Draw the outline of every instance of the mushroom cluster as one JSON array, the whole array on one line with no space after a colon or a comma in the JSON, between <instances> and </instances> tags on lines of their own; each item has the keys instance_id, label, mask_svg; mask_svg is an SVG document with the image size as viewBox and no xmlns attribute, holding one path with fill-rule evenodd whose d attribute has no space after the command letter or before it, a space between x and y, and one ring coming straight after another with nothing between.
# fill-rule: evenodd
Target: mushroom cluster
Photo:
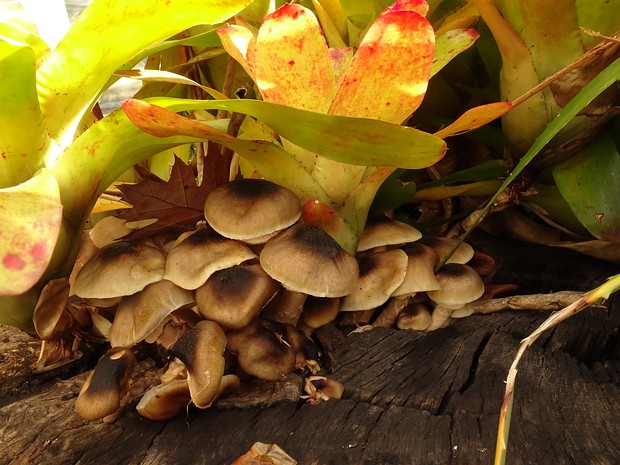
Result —
<instances>
[{"instance_id":1,"label":"mushroom cluster","mask_svg":"<svg viewBox=\"0 0 620 465\"><path fill-rule=\"evenodd\" d=\"M111 346L89 377L76 402L77 412L86 419L111 418L127 403L127 390L136 361L130 348L144 341L165 349L170 358L160 384L145 393L137 407L140 414L152 420L169 419L185 409L189 402L206 409L224 392L239 385L242 379L278 380L301 367L317 367L307 349L313 330L336 320L340 314L356 322L429 331L444 325L451 318L466 316L485 289L479 273L466 264L475 254L471 247L463 243L436 274L434 269L456 244L444 238L423 238L413 226L384 217L370 220L360 240L357 254L353 257L322 229L301 222L302 201L289 190L262 179L243 179L215 188L205 201L205 222L172 240L157 238L136 242L117 240L101 246L72 274L70 290L62 286L64 295L88 309L93 327ZM66 333L69 324L57 315L54 319Z\"/></svg>"}]
</instances>

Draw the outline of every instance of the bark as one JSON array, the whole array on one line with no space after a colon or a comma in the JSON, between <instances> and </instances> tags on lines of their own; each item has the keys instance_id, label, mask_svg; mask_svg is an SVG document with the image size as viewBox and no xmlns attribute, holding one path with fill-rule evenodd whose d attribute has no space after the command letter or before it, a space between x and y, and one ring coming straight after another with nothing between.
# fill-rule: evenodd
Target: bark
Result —
<instances>
[{"instance_id":1,"label":"bark","mask_svg":"<svg viewBox=\"0 0 620 465\"><path fill-rule=\"evenodd\" d=\"M85 375L77 365L58 375L67 379L51 379L28 375L28 364L36 361L36 344L15 332L5 332L0 364L0 464L163 464L228 464L248 450L255 441L278 444L301 464L492 464L499 411L507 373L520 341L544 320L544 314L519 310L467 317L429 334L380 328L352 335L328 326L317 335L328 354L331 376L346 385L343 399L308 405L287 400L265 407L227 409L222 403L204 411L193 409L168 423L142 420L132 407L115 423L85 422L72 409ZM508 464L620 464L620 336L620 300L612 297L604 309L586 310L542 337L525 356L518 373L508 453ZM548 292L569 288L586 291L618 269L568 252L513 244L502 250L495 282L513 281L531 292ZM153 381L152 361L141 362L133 389L137 394ZM482 242L477 245L488 253L498 245Z\"/></svg>"}]
</instances>

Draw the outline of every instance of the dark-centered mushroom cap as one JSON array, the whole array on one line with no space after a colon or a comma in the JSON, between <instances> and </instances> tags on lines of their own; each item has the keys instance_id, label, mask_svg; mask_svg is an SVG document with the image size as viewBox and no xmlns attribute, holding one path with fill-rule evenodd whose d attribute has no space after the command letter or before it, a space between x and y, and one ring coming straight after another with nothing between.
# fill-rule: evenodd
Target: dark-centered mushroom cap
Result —
<instances>
[{"instance_id":1,"label":"dark-centered mushroom cap","mask_svg":"<svg viewBox=\"0 0 620 465\"><path fill-rule=\"evenodd\" d=\"M357 250L359 252L382 246L404 244L416 241L420 239L422 235L416 228L406 223L395 220L385 216L380 216L375 218L369 219L359 240Z\"/></svg>"},{"instance_id":2,"label":"dark-centered mushroom cap","mask_svg":"<svg viewBox=\"0 0 620 465\"><path fill-rule=\"evenodd\" d=\"M112 348L101 358L85 382L75 403L75 409L80 416L88 421L107 417L114 414L121 409L126 400L131 375L136 365L136 359L133 353L127 349Z\"/></svg>"},{"instance_id":3,"label":"dark-centered mushroom cap","mask_svg":"<svg viewBox=\"0 0 620 465\"><path fill-rule=\"evenodd\" d=\"M431 315L426 305L419 303L413 303L406 306L399 314L397 318L397 327L400 329L407 329L421 331L426 330L431 324Z\"/></svg>"},{"instance_id":4,"label":"dark-centered mushroom cap","mask_svg":"<svg viewBox=\"0 0 620 465\"><path fill-rule=\"evenodd\" d=\"M196 303L201 314L207 319L217 322L225 328L236 329L244 327L257 317L265 304L274 297L280 288L279 284L266 273L257 263L253 265L240 265L215 272L209 278L196 292Z\"/></svg>"},{"instance_id":5,"label":"dark-centered mushroom cap","mask_svg":"<svg viewBox=\"0 0 620 465\"><path fill-rule=\"evenodd\" d=\"M164 277L182 288L193 290L204 284L209 277L216 271L236 265L256 257L253 251L243 243L230 239L225 238L213 231L202 228L192 233L176 244L171 250L166 259Z\"/></svg>"},{"instance_id":6,"label":"dark-centered mushroom cap","mask_svg":"<svg viewBox=\"0 0 620 465\"><path fill-rule=\"evenodd\" d=\"M307 294L280 288L280 292L271 300L267 304L261 311L261 317L281 323L290 324L295 326L298 322L308 296Z\"/></svg>"},{"instance_id":7,"label":"dark-centered mushroom cap","mask_svg":"<svg viewBox=\"0 0 620 465\"><path fill-rule=\"evenodd\" d=\"M217 395L224 372L225 362L223 355L226 345L226 335L220 326L212 321L202 320L180 338L172 348L171 355L181 360L186 366L188 373L188 379L191 397L195 405L200 408L205 408L209 407Z\"/></svg>"},{"instance_id":8,"label":"dark-centered mushroom cap","mask_svg":"<svg viewBox=\"0 0 620 465\"><path fill-rule=\"evenodd\" d=\"M405 278L408 262L407 254L399 248L361 255L358 258L360 274L354 291L342 299L340 311L350 311L367 310L378 307L387 301L394 290L399 287Z\"/></svg>"},{"instance_id":9,"label":"dark-centered mushroom cap","mask_svg":"<svg viewBox=\"0 0 620 465\"><path fill-rule=\"evenodd\" d=\"M435 302L447 308L454 309L461 307L467 303L477 300L484 292L484 283L478 274L469 266L455 263L451 263L443 266L436 275L436 277L440 284L440 289L427 292L428 297Z\"/></svg>"},{"instance_id":10,"label":"dark-centered mushroom cap","mask_svg":"<svg viewBox=\"0 0 620 465\"><path fill-rule=\"evenodd\" d=\"M85 298L110 298L133 294L141 290L149 284L163 279L166 258L161 250L146 244L136 244L128 242L114 242L98 250L78 272L73 287L73 291L77 296Z\"/></svg>"},{"instance_id":11,"label":"dark-centered mushroom cap","mask_svg":"<svg viewBox=\"0 0 620 465\"><path fill-rule=\"evenodd\" d=\"M349 254L330 236L320 228L308 225L295 225L267 242L260 254L260 263L264 270L272 277L281 283L287 289L319 297L338 297L347 295L354 291L359 274L358 264L355 258Z\"/></svg>"},{"instance_id":12,"label":"dark-centered mushroom cap","mask_svg":"<svg viewBox=\"0 0 620 465\"><path fill-rule=\"evenodd\" d=\"M322 327L335 320L339 312L341 298L324 298L309 296L305 303L301 317L304 324L310 328L315 329Z\"/></svg>"},{"instance_id":13,"label":"dark-centered mushroom cap","mask_svg":"<svg viewBox=\"0 0 620 465\"><path fill-rule=\"evenodd\" d=\"M434 271L435 267L438 263L438 258L433 249L418 242L402 246L402 250L407 254L408 259L406 275L401 285L396 288L392 294L395 297L407 296L419 292L424 292L439 289L440 285L435 276Z\"/></svg>"},{"instance_id":14,"label":"dark-centered mushroom cap","mask_svg":"<svg viewBox=\"0 0 620 465\"><path fill-rule=\"evenodd\" d=\"M443 260L457 244L458 240L454 239L442 237L425 237L420 240L420 242L432 248L436 253L439 258L439 262L443 261ZM455 263L466 264L474 255L474 249L468 244L462 241L447 261L446 263Z\"/></svg>"},{"instance_id":15,"label":"dark-centered mushroom cap","mask_svg":"<svg viewBox=\"0 0 620 465\"><path fill-rule=\"evenodd\" d=\"M141 341L155 329L163 319L167 317L170 313L182 307L194 304L193 292L184 289L167 280L161 280L148 286L140 292L132 295L123 297L119 305L111 327L109 337L112 347L129 347Z\"/></svg>"},{"instance_id":16,"label":"dark-centered mushroom cap","mask_svg":"<svg viewBox=\"0 0 620 465\"><path fill-rule=\"evenodd\" d=\"M247 374L263 379L275 381L292 372L295 366L296 356L297 351L288 340L287 325L259 318L241 330L229 330L227 348L231 353L236 354L239 367Z\"/></svg>"},{"instance_id":17,"label":"dark-centered mushroom cap","mask_svg":"<svg viewBox=\"0 0 620 465\"><path fill-rule=\"evenodd\" d=\"M209 194L205 203L205 218L212 228L225 237L255 243L261 243L265 241L273 234L295 223L301 215L301 202L297 195L288 189L263 179L241 179L218 187Z\"/></svg>"}]
</instances>

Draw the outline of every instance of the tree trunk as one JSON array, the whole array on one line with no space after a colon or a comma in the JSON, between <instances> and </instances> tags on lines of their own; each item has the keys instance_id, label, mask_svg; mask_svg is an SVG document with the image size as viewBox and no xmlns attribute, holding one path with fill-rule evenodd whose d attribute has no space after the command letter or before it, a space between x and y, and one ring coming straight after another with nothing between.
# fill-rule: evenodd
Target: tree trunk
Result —
<instances>
[{"instance_id":1,"label":"tree trunk","mask_svg":"<svg viewBox=\"0 0 620 465\"><path fill-rule=\"evenodd\" d=\"M331 366L331 377L345 384L344 398L313 405L285 401L266 407L227 409L224 404L202 411L193 409L169 422L153 422L141 418L132 407L114 424L82 421L73 410L73 404L86 374L76 374L90 361L81 361L56 374L66 380L32 375L26 367L36 359L38 344L24 335L6 330L0 356L0 464L52 463L57 464L229 464L258 441L278 444L301 464L490 464L493 459L499 411L507 373L520 341L542 322L546 315L530 312L506 312L498 314L471 316L432 333L378 329L354 335L329 326L318 333ZM508 451L508 464L620 464L620 338L618 334L620 307L618 298L606 302L607 310L588 309L542 337L525 355L519 368ZM499 259L494 282L516 282L524 293L569 289L587 290L619 271L616 267L563 250L482 239L476 245ZM154 373L152 361L141 362L133 388L137 393Z\"/></svg>"}]
</instances>

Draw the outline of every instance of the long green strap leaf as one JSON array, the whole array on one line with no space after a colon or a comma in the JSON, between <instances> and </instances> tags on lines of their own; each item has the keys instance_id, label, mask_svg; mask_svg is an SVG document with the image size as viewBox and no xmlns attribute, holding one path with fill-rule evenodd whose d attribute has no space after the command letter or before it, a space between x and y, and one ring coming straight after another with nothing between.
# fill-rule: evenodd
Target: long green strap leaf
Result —
<instances>
[{"instance_id":1,"label":"long green strap leaf","mask_svg":"<svg viewBox=\"0 0 620 465\"><path fill-rule=\"evenodd\" d=\"M620 58L616 60L587 84L583 88L547 126L503 183L495 194L488 202L474 223L461 239L461 241L465 239L484 217L497 198L558 132L572 120L576 115L602 92L620 79ZM508 439L510 422L508 417L507 421L501 423L498 431L495 461L495 465L504 465L506 458L506 446ZM508 393L505 401L512 405L514 390ZM516 371L513 376L516 376Z\"/></svg>"},{"instance_id":2,"label":"long green strap leaf","mask_svg":"<svg viewBox=\"0 0 620 465\"><path fill-rule=\"evenodd\" d=\"M212 109L221 109L246 114L263 121L282 136L301 147L328 158L345 163L367 166L390 166L413 169L428 167L438 161L445 153L446 145L442 139L416 129L376 120L338 116L302 110L257 100L191 100L159 98L152 98L148 102L175 111L175 101L185 110Z\"/></svg>"}]
</instances>

